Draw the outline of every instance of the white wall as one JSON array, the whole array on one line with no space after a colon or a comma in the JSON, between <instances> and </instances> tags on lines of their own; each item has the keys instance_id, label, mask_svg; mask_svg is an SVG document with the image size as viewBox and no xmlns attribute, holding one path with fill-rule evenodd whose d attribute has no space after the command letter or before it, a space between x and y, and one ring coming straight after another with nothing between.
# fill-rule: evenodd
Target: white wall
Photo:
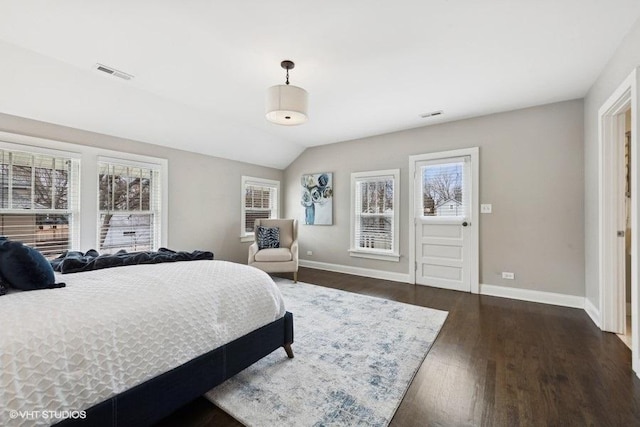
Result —
<instances>
[{"instance_id":1,"label":"white wall","mask_svg":"<svg viewBox=\"0 0 640 427\"><path fill-rule=\"evenodd\" d=\"M300 218L300 175L314 172L334 172L334 226L316 226L300 225L300 258L314 261L408 274L408 156L413 155L476 146L480 147L480 203L493 203L493 214L480 216L480 283L584 296L584 213L583 104L581 99L431 126L346 142L309 148L285 170L285 215ZM348 253L350 217L350 174L355 171L401 169L400 216L400 263L350 257ZM499 276L502 271L515 272L516 280L504 280ZM313 250L313 257L306 256L307 250Z\"/></svg>"},{"instance_id":2,"label":"white wall","mask_svg":"<svg viewBox=\"0 0 640 427\"><path fill-rule=\"evenodd\" d=\"M598 263L598 249L600 244L598 236L598 208L599 204L598 191L598 110L614 91L632 71L636 67L640 66L640 19L626 36L587 94L584 101L584 122L585 186L584 190L585 196L585 275L586 297L595 307L599 307L599 289L598 278L599 274Z\"/></svg>"},{"instance_id":3,"label":"white wall","mask_svg":"<svg viewBox=\"0 0 640 427\"><path fill-rule=\"evenodd\" d=\"M61 126L0 113L0 131L8 132L129 153L168 159L169 177L169 217L167 246L172 249L189 251L197 249L213 251L216 258L243 263L247 262L248 243L240 243L241 175L247 175L282 181L283 172L275 169L188 152ZM176 141L175 147L180 147L180 141ZM89 247L79 248L86 251Z\"/></svg>"}]
</instances>

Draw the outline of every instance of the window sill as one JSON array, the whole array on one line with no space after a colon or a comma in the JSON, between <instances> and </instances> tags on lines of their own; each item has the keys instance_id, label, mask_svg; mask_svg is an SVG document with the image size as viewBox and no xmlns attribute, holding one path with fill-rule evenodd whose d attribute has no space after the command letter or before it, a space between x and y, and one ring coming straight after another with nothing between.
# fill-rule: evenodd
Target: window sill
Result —
<instances>
[{"instance_id":1,"label":"window sill","mask_svg":"<svg viewBox=\"0 0 640 427\"><path fill-rule=\"evenodd\" d=\"M248 235L246 235L240 236L240 241L243 243L249 242L253 242L255 239L254 235L252 234Z\"/></svg>"},{"instance_id":2,"label":"window sill","mask_svg":"<svg viewBox=\"0 0 640 427\"><path fill-rule=\"evenodd\" d=\"M395 262L399 262L400 258L400 254L390 253L384 253L372 251L367 251L351 249L349 252L350 256L355 257L373 259L378 260Z\"/></svg>"}]
</instances>

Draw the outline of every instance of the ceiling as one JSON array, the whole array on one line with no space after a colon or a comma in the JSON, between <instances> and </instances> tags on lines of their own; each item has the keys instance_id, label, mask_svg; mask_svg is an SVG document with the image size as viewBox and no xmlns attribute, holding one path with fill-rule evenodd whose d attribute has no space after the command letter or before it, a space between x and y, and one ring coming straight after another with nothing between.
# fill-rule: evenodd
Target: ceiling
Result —
<instances>
[{"instance_id":1,"label":"ceiling","mask_svg":"<svg viewBox=\"0 0 640 427\"><path fill-rule=\"evenodd\" d=\"M309 147L524 107L583 97L640 14L640 0L321 0L174 1L0 0L0 112L87 130L282 169ZM283 127L269 123L263 118L266 87L284 83L284 73L279 64L284 58L296 61L289 80L309 91L310 120L298 127ZM98 62L136 76L128 82L94 70ZM439 118L422 119L419 114L444 109Z\"/></svg>"}]
</instances>

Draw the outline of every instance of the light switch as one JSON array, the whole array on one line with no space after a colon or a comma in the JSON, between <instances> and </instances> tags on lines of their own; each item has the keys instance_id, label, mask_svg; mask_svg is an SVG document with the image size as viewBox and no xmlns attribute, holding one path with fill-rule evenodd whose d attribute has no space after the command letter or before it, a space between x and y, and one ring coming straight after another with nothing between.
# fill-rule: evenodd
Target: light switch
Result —
<instances>
[{"instance_id":1,"label":"light switch","mask_svg":"<svg viewBox=\"0 0 640 427\"><path fill-rule=\"evenodd\" d=\"M481 213L492 213L492 205L490 204L481 204Z\"/></svg>"}]
</instances>

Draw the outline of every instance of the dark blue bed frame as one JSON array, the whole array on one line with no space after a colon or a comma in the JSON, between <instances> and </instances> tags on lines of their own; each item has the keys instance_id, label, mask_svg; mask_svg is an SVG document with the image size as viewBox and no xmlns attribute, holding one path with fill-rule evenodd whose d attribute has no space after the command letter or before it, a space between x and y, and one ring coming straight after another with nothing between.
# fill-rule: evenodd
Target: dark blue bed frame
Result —
<instances>
[{"instance_id":1,"label":"dark blue bed frame","mask_svg":"<svg viewBox=\"0 0 640 427\"><path fill-rule=\"evenodd\" d=\"M225 345L198 357L176 368L113 397L88 409L84 420L64 420L56 426L73 426L82 425L86 426L107 427L149 426L165 417L227 379L279 348L284 347L288 357L293 358L291 347L293 340L293 315L288 312L283 317Z\"/></svg>"}]
</instances>

